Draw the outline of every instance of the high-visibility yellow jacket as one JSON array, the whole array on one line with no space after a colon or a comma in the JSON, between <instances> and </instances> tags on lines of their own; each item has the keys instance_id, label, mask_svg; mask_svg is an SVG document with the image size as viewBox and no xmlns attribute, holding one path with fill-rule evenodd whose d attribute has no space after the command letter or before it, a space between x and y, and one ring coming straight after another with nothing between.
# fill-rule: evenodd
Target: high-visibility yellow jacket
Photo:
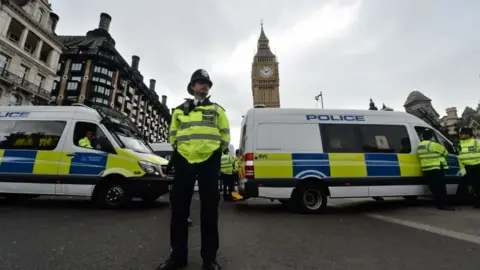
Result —
<instances>
[{"instance_id":1,"label":"high-visibility yellow jacket","mask_svg":"<svg viewBox=\"0 0 480 270\"><path fill-rule=\"evenodd\" d=\"M230 141L230 128L228 119L223 108L217 104L212 102L207 98L199 105L195 107L192 99L188 99L181 105L174 109L171 122L169 134L169 142L176 150L180 154L190 163L199 163L206 160L216 151L222 151L228 148Z\"/></svg>"},{"instance_id":2,"label":"high-visibility yellow jacket","mask_svg":"<svg viewBox=\"0 0 480 270\"><path fill-rule=\"evenodd\" d=\"M227 154L223 154L221 158L221 173L231 175L234 173L235 160L234 159L231 155Z\"/></svg>"},{"instance_id":3,"label":"high-visibility yellow jacket","mask_svg":"<svg viewBox=\"0 0 480 270\"><path fill-rule=\"evenodd\" d=\"M480 141L472 138L471 139L461 140L460 143L460 149L459 158L461 162L465 165L469 166L478 165L480 164Z\"/></svg>"},{"instance_id":4,"label":"high-visibility yellow jacket","mask_svg":"<svg viewBox=\"0 0 480 270\"><path fill-rule=\"evenodd\" d=\"M448 156L448 152L444 146L436 142L428 140L423 140L417 147L417 154L420 160L422 171L426 171L438 169L448 169L446 158Z\"/></svg>"},{"instance_id":5,"label":"high-visibility yellow jacket","mask_svg":"<svg viewBox=\"0 0 480 270\"><path fill-rule=\"evenodd\" d=\"M88 137L83 137L85 138L80 139L78 143L80 147L83 147L92 149L91 143Z\"/></svg>"}]
</instances>

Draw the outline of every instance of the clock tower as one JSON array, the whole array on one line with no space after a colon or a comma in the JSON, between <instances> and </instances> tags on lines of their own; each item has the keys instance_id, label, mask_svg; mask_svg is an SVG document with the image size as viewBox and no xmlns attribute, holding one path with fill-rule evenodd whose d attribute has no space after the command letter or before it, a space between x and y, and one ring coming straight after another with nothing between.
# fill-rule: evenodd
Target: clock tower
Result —
<instances>
[{"instance_id":1,"label":"clock tower","mask_svg":"<svg viewBox=\"0 0 480 270\"><path fill-rule=\"evenodd\" d=\"M253 106L262 104L267 107L280 108L279 83L279 77L278 62L276 56L271 52L268 39L264 31L262 21L261 26L261 31L257 46L257 51L253 59L251 76L252 82Z\"/></svg>"}]
</instances>

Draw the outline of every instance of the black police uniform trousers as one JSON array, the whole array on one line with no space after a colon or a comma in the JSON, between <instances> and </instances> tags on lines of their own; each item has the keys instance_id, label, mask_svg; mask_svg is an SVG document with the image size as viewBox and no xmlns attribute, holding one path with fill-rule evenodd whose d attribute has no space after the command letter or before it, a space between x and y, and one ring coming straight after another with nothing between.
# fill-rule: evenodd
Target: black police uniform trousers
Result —
<instances>
[{"instance_id":1,"label":"black police uniform trousers","mask_svg":"<svg viewBox=\"0 0 480 270\"><path fill-rule=\"evenodd\" d=\"M172 189L170 193L171 199L171 205L170 242L172 250L171 258L178 262L188 262L188 218L190 214L190 207L196 179L198 182L199 192L201 203L201 255L205 263L209 263L216 260L217 253L219 246L218 217L218 207L220 199L220 194L218 188L218 177L220 169L221 153L220 150L213 153L211 157L202 163L190 164L184 157L177 153L174 163L175 171Z\"/></svg>"},{"instance_id":2,"label":"black police uniform trousers","mask_svg":"<svg viewBox=\"0 0 480 270\"><path fill-rule=\"evenodd\" d=\"M234 189L234 175L232 174L227 174L221 173L221 181L222 185L223 195L231 195Z\"/></svg>"},{"instance_id":3,"label":"black police uniform trousers","mask_svg":"<svg viewBox=\"0 0 480 270\"><path fill-rule=\"evenodd\" d=\"M446 187L446 183L444 175L444 170L440 169L435 169L433 170L423 171L424 178L427 182L431 192L434 198L437 208L442 208L448 206L448 200Z\"/></svg>"},{"instance_id":4,"label":"black police uniform trousers","mask_svg":"<svg viewBox=\"0 0 480 270\"><path fill-rule=\"evenodd\" d=\"M472 186L473 192L473 206L479 208L480 206L480 165L467 165L465 166L466 174L466 178L467 184Z\"/></svg>"}]
</instances>

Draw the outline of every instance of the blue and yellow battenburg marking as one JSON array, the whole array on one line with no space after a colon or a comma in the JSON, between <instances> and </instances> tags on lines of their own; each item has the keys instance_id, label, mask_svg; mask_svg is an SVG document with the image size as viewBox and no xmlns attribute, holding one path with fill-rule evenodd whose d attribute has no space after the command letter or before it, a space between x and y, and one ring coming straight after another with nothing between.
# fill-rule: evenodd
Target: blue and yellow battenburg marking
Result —
<instances>
[{"instance_id":1,"label":"blue and yellow battenburg marking","mask_svg":"<svg viewBox=\"0 0 480 270\"><path fill-rule=\"evenodd\" d=\"M422 174L420 163L416 154L373 153L328 153L255 153L255 178L301 178L307 174L321 177L420 177ZM451 155L446 159L449 167L446 171L446 175L457 176L462 168L456 156Z\"/></svg>"},{"instance_id":2,"label":"blue and yellow battenburg marking","mask_svg":"<svg viewBox=\"0 0 480 270\"><path fill-rule=\"evenodd\" d=\"M98 175L102 172L116 163L116 157L110 157L107 153L76 152L74 157L68 157L66 152L26 150L0 150L0 173L36 174L47 175L56 174L67 175Z\"/></svg>"}]
</instances>

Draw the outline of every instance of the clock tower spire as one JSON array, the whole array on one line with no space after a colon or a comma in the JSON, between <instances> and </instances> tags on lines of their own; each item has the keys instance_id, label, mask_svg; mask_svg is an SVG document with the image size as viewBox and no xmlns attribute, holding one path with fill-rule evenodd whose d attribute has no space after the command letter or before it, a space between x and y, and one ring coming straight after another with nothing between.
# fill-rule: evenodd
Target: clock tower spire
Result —
<instances>
[{"instance_id":1,"label":"clock tower spire","mask_svg":"<svg viewBox=\"0 0 480 270\"><path fill-rule=\"evenodd\" d=\"M254 57L252 65L252 74L251 72L252 85L253 105L263 104L267 107L280 107L279 86L279 81L278 62L276 57L272 52L270 48L269 41L265 33L262 19L261 24L261 30L257 45L257 51Z\"/></svg>"}]
</instances>

